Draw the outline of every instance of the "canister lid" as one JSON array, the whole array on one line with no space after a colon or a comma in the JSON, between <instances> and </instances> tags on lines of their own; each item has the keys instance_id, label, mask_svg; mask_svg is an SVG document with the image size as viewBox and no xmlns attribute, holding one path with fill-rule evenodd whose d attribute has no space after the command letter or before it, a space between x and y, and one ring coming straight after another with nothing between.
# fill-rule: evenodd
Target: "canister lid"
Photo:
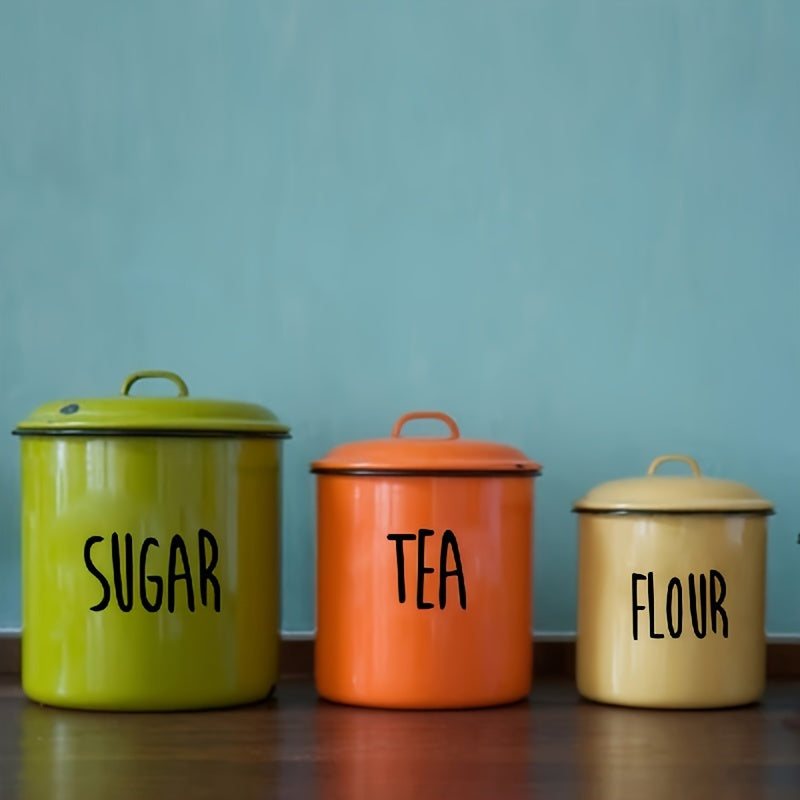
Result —
<instances>
[{"instance_id":1,"label":"canister lid","mask_svg":"<svg viewBox=\"0 0 800 800\"><path fill-rule=\"evenodd\" d=\"M652 462L645 476L608 482L594 488L572 506L574 511L604 513L742 513L771 514L774 510L772 504L748 486L733 481L703 476L697 463L694 459L684 455L663 455ZM692 471L692 475L656 475L656 471L661 464L670 461L679 461L688 464Z\"/></svg>"},{"instance_id":2,"label":"canister lid","mask_svg":"<svg viewBox=\"0 0 800 800\"><path fill-rule=\"evenodd\" d=\"M39 407L12 432L19 435L112 435L227 436L232 435L273 438L287 438L290 429L279 421L270 410L255 404L189 397L188 389L184 381L175 373L163 371L141 371L130 375L125 379L119 396L107 398L68 399L47 403ZM171 397L136 396L129 393L137 380L163 378L175 384L179 394Z\"/></svg>"},{"instance_id":3,"label":"canister lid","mask_svg":"<svg viewBox=\"0 0 800 800\"><path fill-rule=\"evenodd\" d=\"M459 429L452 417L439 412L418 411L405 414L396 421L390 437L344 444L334 448L324 457L311 463L311 471L319 473L401 475L430 474L512 475L533 476L540 474L541 466L527 458L521 451L506 445L461 438ZM417 419L433 419L443 421L449 429L449 435L441 438L400 436L405 423Z\"/></svg>"}]
</instances>

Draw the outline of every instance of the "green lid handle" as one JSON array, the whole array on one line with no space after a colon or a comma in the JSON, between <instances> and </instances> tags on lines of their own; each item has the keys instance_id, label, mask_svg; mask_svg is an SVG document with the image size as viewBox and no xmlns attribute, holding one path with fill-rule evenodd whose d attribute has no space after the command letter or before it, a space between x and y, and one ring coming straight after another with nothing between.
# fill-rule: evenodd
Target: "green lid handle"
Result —
<instances>
[{"instance_id":1,"label":"green lid handle","mask_svg":"<svg viewBox=\"0 0 800 800\"><path fill-rule=\"evenodd\" d=\"M677 454L670 455L664 455L657 458L651 463L647 471L647 475L653 475L659 466L665 462L674 461L680 461L689 465L694 475L697 477L701 477L701 471L699 466L695 460L689 456Z\"/></svg>"},{"instance_id":2,"label":"green lid handle","mask_svg":"<svg viewBox=\"0 0 800 800\"><path fill-rule=\"evenodd\" d=\"M171 381L178 387L178 396L183 397L188 396L188 387L181 377L174 373L169 371L155 370L146 370L130 374L124 381L121 392L122 395L128 395L134 383L140 380L150 378L163 378Z\"/></svg>"},{"instance_id":3,"label":"green lid handle","mask_svg":"<svg viewBox=\"0 0 800 800\"><path fill-rule=\"evenodd\" d=\"M444 422L449 428L450 434L446 439L456 439L460 437L460 432L456 423L450 416L441 412L429 411L419 411L404 414L398 419L393 428L391 436L396 438L400 437L401 429L407 422L417 419L435 419Z\"/></svg>"}]
</instances>

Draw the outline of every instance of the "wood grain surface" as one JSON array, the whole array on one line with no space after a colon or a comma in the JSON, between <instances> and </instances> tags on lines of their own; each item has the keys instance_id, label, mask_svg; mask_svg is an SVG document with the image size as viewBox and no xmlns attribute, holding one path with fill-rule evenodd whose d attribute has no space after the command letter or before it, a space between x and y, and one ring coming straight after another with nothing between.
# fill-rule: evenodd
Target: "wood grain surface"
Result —
<instances>
[{"instance_id":1,"label":"wood grain surface","mask_svg":"<svg viewBox=\"0 0 800 800\"><path fill-rule=\"evenodd\" d=\"M800 683L771 683L763 704L738 709L694 712L641 710L596 705L579 700L569 681L538 681L528 701L505 707L472 711L426 712L385 711L334 705L318 699L310 681L286 680L271 701L238 709L207 712L155 714L90 713L41 707L26 700L13 680L0 682L0 798L79 800L143 798L331 798L396 800L438 798L583 798L601 800L627 798L709 800L740 798L796 799L800 794Z\"/></svg>"}]
</instances>

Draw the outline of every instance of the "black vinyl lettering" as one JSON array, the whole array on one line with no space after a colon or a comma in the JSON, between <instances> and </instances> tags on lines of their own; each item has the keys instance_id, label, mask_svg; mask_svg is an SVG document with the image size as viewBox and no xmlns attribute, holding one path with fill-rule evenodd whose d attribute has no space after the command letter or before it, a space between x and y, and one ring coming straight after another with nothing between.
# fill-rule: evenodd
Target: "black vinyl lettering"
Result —
<instances>
[{"instance_id":1,"label":"black vinyl lettering","mask_svg":"<svg viewBox=\"0 0 800 800\"><path fill-rule=\"evenodd\" d=\"M120 546L118 533L114 532L111 537L111 547L113 571L113 577L117 603L121 611L130 612L133 606L134 601L133 578L133 537L129 532L124 535L125 559L125 585L123 589L123 582ZM124 593L127 588L127 599Z\"/></svg>"},{"instance_id":2,"label":"black vinyl lettering","mask_svg":"<svg viewBox=\"0 0 800 800\"><path fill-rule=\"evenodd\" d=\"M654 585L654 572L649 572L647 576L648 588L649 618L649 634L651 639L660 639L664 638L664 633L657 633L655 629L655 608Z\"/></svg>"},{"instance_id":3,"label":"black vinyl lettering","mask_svg":"<svg viewBox=\"0 0 800 800\"><path fill-rule=\"evenodd\" d=\"M198 535L199 565L200 597L204 606L208 606L208 583L212 585L214 596L214 610L220 612L221 594L219 581L213 573L218 561L218 547L215 537L208 530L200 528ZM206 542L210 548L210 559L206 559Z\"/></svg>"},{"instance_id":4,"label":"black vinyl lettering","mask_svg":"<svg viewBox=\"0 0 800 800\"><path fill-rule=\"evenodd\" d=\"M694 573L689 573L689 602L692 625L695 635L700 639L705 638L707 631L706 602L706 577L704 573L699 576L699 607L698 604L698 592L695 585L695 577Z\"/></svg>"},{"instance_id":5,"label":"black vinyl lettering","mask_svg":"<svg viewBox=\"0 0 800 800\"><path fill-rule=\"evenodd\" d=\"M404 545L404 541L412 541L416 539L416 535L409 533L402 533L398 534L388 534L387 539L395 542L396 550L398 593L398 602L405 603L406 599L405 576Z\"/></svg>"},{"instance_id":6,"label":"black vinyl lettering","mask_svg":"<svg viewBox=\"0 0 800 800\"><path fill-rule=\"evenodd\" d=\"M424 560L425 546L425 539L433 536L435 531L428 529L419 529L418 539L417 582L417 591L416 596L418 609L429 609L434 607L433 603L424 601L424 575L435 572L434 568L425 566Z\"/></svg>"},{"instance_id":7,"label":"black vinyl lettering","mask_svg":"<svg viewBox=\"0 0 800 800\"><path fill-rule=\"evenodd\" d=\"M638 641L638 611L645 610L646 606L638 604L638 582L646 580L647 576L639 573L632 573L632 621L633 639Z\"/></svg>"},{"instance_id":8,"label":"black vinyl lettering","mask_svg":"<svg viewBox=\"0 0 800 800\"><path fill-rule=\"evenodd\" d=\"M669 582L667 593L666 611L667 619L667 627L671 638L675 639L680 637L682 632L683 608L683 598L681 581L676 577L672 577ZM674 619L673 614L673 593L677 588L677 628L673 623Z\"/></svg>"},{"instance_id":9,"label":"black vinyl lettering","mask_svg":"<svg viewBox=\"0 0 800 800\"><path fill-rule=\"evenodd\" d=\"M169 612L173 613L175 609L175 585L178 580L186 581L187 601L189 611L194 612L194 600L193 585L186 547L181 536L176 534L171 539L169 555L169 563L167 579L167 607ZM183 572L176 572L178 553L182 562Z\"/></svg>"},{"instance_id":10,"label":"black vinyl lettering","mask_svg":"<svg viewBox=\"0 0 800 800\"><path fill-rule=\"evenodd\" d=\"M717 633L717 615L720 614L722 621L722 634L723 638L728 638L728 617L726 612L722 606L727 591L724 576L716 570L712 569L710 572L710 607L711 627L713 632ZM719 589L719 594L717 594L717 586Z\"/></svg>"},{"instance_id":11,"label":"black vinyl lettering","mask_svg":"<svg viewBox=\"0 0 800 800\"><path fill-rule=\"evenodd\" d=\"M148 575L146 570L147 552L150 547L159 547L158 540L152 537L147 537L144 541L141 548L139 567L139 584L140 598L142 605L147 612L157 612L161 607L163 599L163 578L156 575ZM147 595L147 582L152 582L156 588L155 600L151 603Z\"/></svg>"},{"instance_id":12,"label":"black vinyl lettering","mask_svg":"<svg viewBox=\"0 0 800 800\"><path fill-rule=\"evenodd\" d=\"M459 550L456 538L452 531L448 529L443 533L440 555L439 605L440 609L444 609L446 605L446 579L452 576L457 577L460 607L465 610L467 605L465 582ZM449 548L453 554L454 570L447 570L447 554Z\"/></svg>"},{"instance_id":13,"label":"black vinyl lettering","mask_svg":"<svg viewBox=\"0 0 800 800\"><path fill-rule=\"evenodd\" d=\"M100 601L95 605L90 607L90 610L97 612L104 610L108 605L111 597L111 588L109 583L103 574L94 564L91 557L91 550L94 545L104 541L104 537L95 535L88 538L84 547L84 562L89 572L98 580L102 587L103 591L103 595Z\"/></svg>"}]
</instances>

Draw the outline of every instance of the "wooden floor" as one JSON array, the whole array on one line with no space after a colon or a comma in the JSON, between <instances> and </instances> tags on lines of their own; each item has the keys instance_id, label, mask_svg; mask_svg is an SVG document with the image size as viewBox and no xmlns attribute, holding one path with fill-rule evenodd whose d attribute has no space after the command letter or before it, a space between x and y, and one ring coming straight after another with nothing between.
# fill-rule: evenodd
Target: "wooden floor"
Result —
<instances>
[{"instance_id":1,"label":"wooden floor","mask_svg":"<svg viewBox=\"0 0 800 800\"><path fill-rule=\"evenodd\" d=\"M261 705L227 711L161 714L117 714L68 711L42 707L25 700L12 678L0 682L0 798L36 800L204 798L336 798L380 800L442 798L584 798L595 800L634 798L645 800L800 798L800 682L773 683L762 705L735 710L691 712L650 711L600 706L580 701L569 682L539 682L528 702L497 709L443 712L397 712L344 707L319 701L309 681L282 682L277 698Z\"/></svg>"}]
</instances>

